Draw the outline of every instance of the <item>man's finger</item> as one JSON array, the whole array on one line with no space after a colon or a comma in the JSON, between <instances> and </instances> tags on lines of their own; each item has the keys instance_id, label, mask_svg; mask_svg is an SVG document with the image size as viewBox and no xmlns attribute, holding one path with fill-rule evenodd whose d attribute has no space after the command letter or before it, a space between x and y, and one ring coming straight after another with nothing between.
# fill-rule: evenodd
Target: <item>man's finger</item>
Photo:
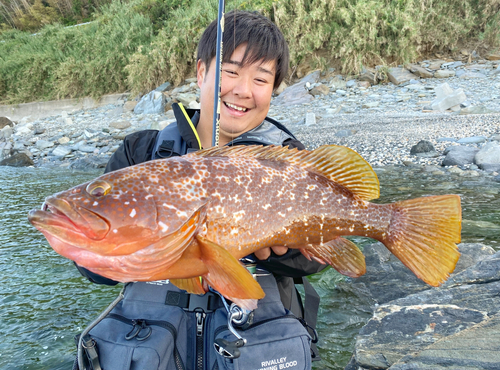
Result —
<instances>
[{"instance_id":1,"label":"man's finger","mask_svg":"<svg viewBox=\"0 0 500 370\"><path fill-rule=\"evenodd\" d=\"M254 252L254 255L260 260L264 260L268 259L271 253L271 249L269 247L265 247L267 248L264 248Z\"/></svg>"},{"instance_id":2,"label":"man's finger","mask_svg":"<svg viewBox=\"0 0 500 370\"><path fill-rule=\"evenodd\" d=\"M288 251L288 247L282 246L275 246L271 248L275 254L279 256L283 255Z\"/></svg>"}]
</instances>

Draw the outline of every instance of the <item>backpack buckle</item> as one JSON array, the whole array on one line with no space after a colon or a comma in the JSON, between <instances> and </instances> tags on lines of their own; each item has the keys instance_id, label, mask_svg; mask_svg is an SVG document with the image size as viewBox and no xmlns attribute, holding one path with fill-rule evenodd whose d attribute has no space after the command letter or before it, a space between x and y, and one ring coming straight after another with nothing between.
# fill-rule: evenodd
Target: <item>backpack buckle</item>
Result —
<instances>
[{"instance_id":1,"label":"backpack buckle","mask_svg":"<svg viewBox=\"0 0 500 370\"><path fill-rule=\"evenodd\" d=\"M168 291L166 299L165 304L170 305L177 306L189 312L203 311L204 312L213 312L218 308L220 304L219 297L215 294L211 292L208 292L203 295L191 294L186 292Z\"/></svg>"},{"instance_id":2,"label":"backpack buckle","mask_svg":"<svg viewBox=\"0 0 500 370\"><path fill-rule=\"evenodd\" d=\"M231 342L226 340L222 338L217 338L214 343L214 347L217 353L222 356L229 359L235 359L240 357L240 352L239 348L245 344L244 339L239 339L235 341Z\"/></svg>"}]
</instances>

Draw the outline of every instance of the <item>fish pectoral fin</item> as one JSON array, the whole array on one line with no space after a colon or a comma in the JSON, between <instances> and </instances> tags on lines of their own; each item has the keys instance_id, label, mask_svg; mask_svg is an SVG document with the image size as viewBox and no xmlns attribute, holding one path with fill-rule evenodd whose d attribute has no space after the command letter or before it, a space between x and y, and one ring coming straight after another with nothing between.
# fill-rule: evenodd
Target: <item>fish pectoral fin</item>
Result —
<instances>
[{"instance_id":1,"label":"fish pectoral fin","mask_svg":"<svg viewBox=\"0 0 500 370\"><path fill-rule=\"evenodd\" d=\"M171 283L180 289L182 289L189 293L196 294L206 294L205 290L202 285L199 277L192 277L194 278L176 279L169 279L170 283Z\"/></svg>"},{"instance_id":2,"label":"fish pectoral fin","mask_svg":"<svg viewBox=\"0 0 500 370\"><path fill-rule=\"evenodd\" d=\"M364 255L354 243L342 237L337 237L322 245L316 244L305 248L306 254L302 253L307 257L312 257L317 260L326 262L339 272L344 275L351 277L359 277L366 273L366 267Z\"/></svg>"},{"instance_id":3,"label":"fish pectoral fin","mask_svg":"<svg viewBox=\"0 0 500 370\"><path fill-rule=\"evenodd\" d=\"M209 272L202 277L215 289L220 293L227 298L245 299L262 299L265 295L259 284L245 267L241 265L239 261L226 250L215 243L197 234L196 238L200 246L201 258Z\"/></svg>"}]
</instances>

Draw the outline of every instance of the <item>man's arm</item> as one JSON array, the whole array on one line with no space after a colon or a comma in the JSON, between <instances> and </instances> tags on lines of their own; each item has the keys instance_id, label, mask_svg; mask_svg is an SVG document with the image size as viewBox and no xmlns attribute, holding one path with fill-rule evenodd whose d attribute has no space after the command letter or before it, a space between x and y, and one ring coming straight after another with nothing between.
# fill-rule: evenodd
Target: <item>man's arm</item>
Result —
<instances>
[{"instance_id":1,"label":"man's arm","mask_svg":"<svg viewBox=\"0 0 500 370\"><path fill-rule=\"evenodd\" d=\"M276 254L272 251L270 256L264 260L259 260L258 264L268 271L272 272L276 275L291 277L297 278L313 274L321 271L329 265L322 264L316 261L310 261L297 249L289 249L286 253L280 256Z\"/></svg>"}]
</instances>

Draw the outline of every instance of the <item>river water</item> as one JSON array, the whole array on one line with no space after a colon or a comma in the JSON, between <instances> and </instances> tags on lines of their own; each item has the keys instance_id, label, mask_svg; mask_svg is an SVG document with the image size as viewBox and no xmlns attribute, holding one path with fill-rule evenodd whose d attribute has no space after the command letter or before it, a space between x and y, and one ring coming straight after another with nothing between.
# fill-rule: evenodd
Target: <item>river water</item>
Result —
<instances>
[{"instance_id":1,"label":"river water","mask_svg":"<svg viewBox=\"0 0 500 370\"><path fill-rule=\"evenodd\" d=\"M113 300L120 288L94 285L88 282L78 273L72 262L56 254L48 245L43 236L27 222L28 210L39 207L46 196L94 178L100 172L76 172L62 169L0 167L0 370L71 369L75 353L73 336L79 332ZM381 185L381 203L412 198L422 195L454 193L462 196L463 220L462 242L480 242L500 250L500 184L484 178L466 178L443 176L438 177L406 168L389 168L377 169ZM348 361L353 348L355 335L371 316L369 308L346 293L338 293L334 288L336 282L344 278L332 269L328 270L311 278L322 298L318 327L321 353L324 360L314 367L318 369L342 369ZM356 242L363 245L369 240L358 238Z\"/></svg>"}]
</instances>

